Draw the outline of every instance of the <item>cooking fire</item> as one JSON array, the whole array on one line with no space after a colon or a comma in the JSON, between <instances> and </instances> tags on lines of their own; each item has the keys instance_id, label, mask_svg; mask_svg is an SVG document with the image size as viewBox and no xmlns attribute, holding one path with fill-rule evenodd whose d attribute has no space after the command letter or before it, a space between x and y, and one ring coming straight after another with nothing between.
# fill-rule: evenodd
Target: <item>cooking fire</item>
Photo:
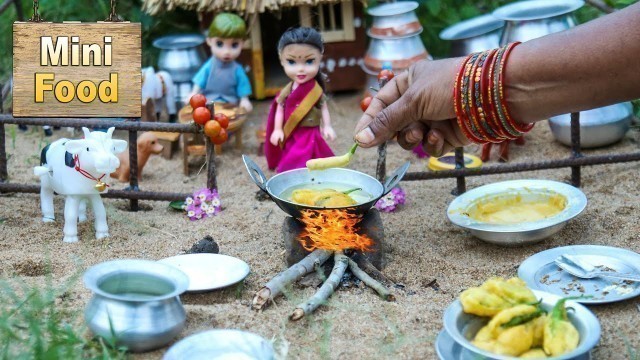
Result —
<instances>
[{"instance_id":1,"label":"cooking fire","mask_svg":"<svg viewBox=\"0 0 640 360\"><path fill-rule=\"evenodd\" d=\"M285 220L285 236L295 236L297 244L307 255L284 271L277 275L255 294L251 307L256 310L262 310L288 286L320 267L333 256L334 264L330 274L313 296L306 301L297 305L289 319L296 321L311 313L327 300L339 285L347 269L364 283L376 291L384 300L395 301L394 297L382 283L371 276L381 279L382 275L366 256L376 251L382 251L381 246L375 240L382 241L381 231L372 231L367 228L381 227L379 214L372 209L363 216L339 209L329 210L301 210L301 216L297 221L291 217ZM374 233L381 239L371 239ZM377 261L379 266L383 265L381 261Z\"/></svg>"}]
</instances>

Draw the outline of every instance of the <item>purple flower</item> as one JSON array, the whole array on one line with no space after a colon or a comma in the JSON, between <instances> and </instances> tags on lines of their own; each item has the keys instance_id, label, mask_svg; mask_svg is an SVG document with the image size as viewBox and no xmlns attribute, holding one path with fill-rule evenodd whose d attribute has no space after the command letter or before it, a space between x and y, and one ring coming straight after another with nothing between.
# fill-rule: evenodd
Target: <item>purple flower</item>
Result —
<instances>
[{"instance_id":1,"label":"purple flower","mask_svg":"<svg viewBox=\"0 0 640 360\"><path fill-rule=\"evenodd\" d=\"M211 190L207 188L203 188L194 192L192 196L186 198L184 208L190 220L194 221L214 216L221 212L221 201L218 193L216 189Z\"/></svg>"},{"instance_id":2,"label":"purple flower","mask_svg":"<svg viewBox=\"0 0 640 360\"><path fill-rule=\"evenodd\" d=\"M385 212L392 212L396 210L398 205L405 204L406 200L405 196L405 192L399 187L394 187L388 194L381 198L376 202L375 207L379 210Z\"/></svg>"}]
</instances>

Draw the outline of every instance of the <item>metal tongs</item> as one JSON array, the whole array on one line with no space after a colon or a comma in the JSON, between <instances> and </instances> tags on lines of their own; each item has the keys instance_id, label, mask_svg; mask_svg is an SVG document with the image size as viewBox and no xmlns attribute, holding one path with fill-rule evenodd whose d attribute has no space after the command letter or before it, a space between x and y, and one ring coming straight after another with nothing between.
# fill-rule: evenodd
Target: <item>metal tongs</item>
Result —
<instances>
[{"instance_id":1,"label":"metal tongs","mask_svg":"<svg viewBox=\"0 0 640 360\"><path fill-rule=\"evenodd\" d=\"M562 269L570 274L580 278L588 279L597 277L623 280L636 281L640 282L640 273L621 273L614 271L604 271L600 270L593 265L583 260L578 256L564 254L555 259L555 264Z\"/></svg>"}]
</instances>

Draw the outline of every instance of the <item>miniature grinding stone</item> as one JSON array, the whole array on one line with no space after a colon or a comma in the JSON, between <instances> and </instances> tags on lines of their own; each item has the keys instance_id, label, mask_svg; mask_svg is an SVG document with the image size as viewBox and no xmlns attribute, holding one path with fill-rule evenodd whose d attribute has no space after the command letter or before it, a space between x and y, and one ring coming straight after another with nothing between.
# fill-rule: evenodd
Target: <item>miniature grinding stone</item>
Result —
<instances>
[{"instance_id":1,"label":"miniature grinding stone","mask_svg":"<svg viewBox=\"0 0 640 360\"><path fill-rule=\"evenodd\" d=\"M189 251L187 251L188 254L201 253L206 253L219 254L219 247L217 243L216 243L211 236L208 235L193 245Z\"/></svg>"},{"instance_id":2,"label":"miniature grinding stone","mask_svg":"<svg viewBox=\"0 0 640 360\"><path fill-rule=\"evenodd\" d=\"M363 232L373 240L374 244L370 252L363 253L364 255L377 269L382 270L386 264L385 254L386 246L384 239L384 230L381 217L377 209L371 209L365 216L360 225ZM303 259L308 253L300 244L298 240L298 235L303 229L303 225L292 217L286 217L282 229L286 254L287 265L291 266ZM331 258L328 262L332 263Z\"/></svg>"}]
</instances>

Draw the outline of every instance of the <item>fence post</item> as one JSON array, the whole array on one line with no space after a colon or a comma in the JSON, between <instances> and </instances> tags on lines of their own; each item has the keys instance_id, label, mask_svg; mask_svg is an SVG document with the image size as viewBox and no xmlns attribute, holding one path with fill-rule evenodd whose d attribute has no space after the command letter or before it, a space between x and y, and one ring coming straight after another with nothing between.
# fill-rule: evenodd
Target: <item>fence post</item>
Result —
<instances>
[{"instance_id":1,"label":"fence post","mask_svg":"<svg viewBox=\"0 0 640 360\"><path fill-rule=\"evenodd\" d=\"M6 151L5 134L5 125L3 122L0 126L0 183L6 182L8 178L7 161ZM4 100L2 92L3 86L0 82L0 114L3 114L4 112L3 104Z\"/></svg>"},{"instance_id":2,"label":"fence post","mask_svg":"<svg viewBox=\"0 0 640 360\"><path fill-rule=\"evenodd\" d=\"M130 187L131 191L139 191L138 180L138 168L137 145L137 130L129 130L129 153L130 175ZM130 211L139 211L139 204L138 199L130 199Z\"/></svg>"},{"instance_id":3,"label":"fence post","mask_svg":"<svg viewBox=\"0 0 640 360\"><path fill-rule=\"evenodd\" d=\"M457 147L459 148L455 148L455 169L461 169L465 168L464 159L464 151L462 147ZM457 186L454 195L460 195L466 192L466 181L464 175L456 177L457 182Z\"/></svg>"},{"instance_id":4,"label":"fence post","mask_svg":"<svg viewBox=\"0 0 640 360\"><path fill-rule=\"evenodd\" d=\"M580 112L575 112L571 114L571 148L572 152L571 157L576 158L582 157L581 151L580 128ZM581 183L581 167L578 165L571 167L571 184L576 187L580 187Z\"/></svg>"},{"instance_id":5,"label":"fence post","mask_svg":"<svg viewBox=\"0 0 640 360\"><path fill-rule=\"evenodd\" d=\"M382 183L384 183L386 176L386 160L387 146L387 142L384 142L378 146L378 159L376 169L376 175L378 180Z\"/></svg>"},{"instance_id":6,"label":"fence post","mask_svg":"<svg viewBox=\"0 0 640 360\"><path fill-rule=\"evenodd\" d=\"M215 155L214 146L209 137L205 135L206 154L207 168L207 188L211 190L217 189L216 169L215 160Z\"/></svg>"}]
</instances>

